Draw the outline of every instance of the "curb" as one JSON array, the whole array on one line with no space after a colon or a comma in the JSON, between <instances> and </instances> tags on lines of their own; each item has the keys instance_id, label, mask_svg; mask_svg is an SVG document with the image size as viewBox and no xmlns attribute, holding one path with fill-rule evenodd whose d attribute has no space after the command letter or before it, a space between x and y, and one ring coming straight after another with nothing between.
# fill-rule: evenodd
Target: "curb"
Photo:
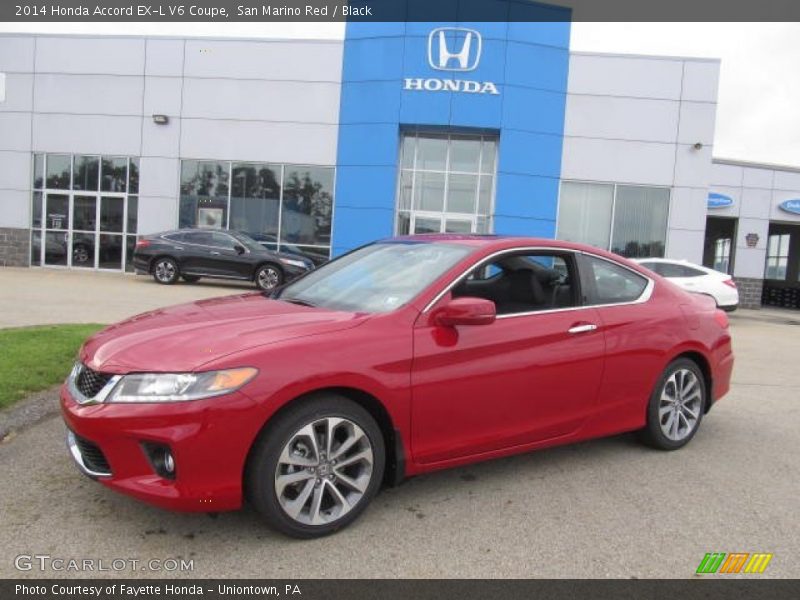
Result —
<instances>
[{"instance_id":1,"label":"curb","mask_svg":"<svg viewBox=\"0 0 800 600\"><path fill-rule=\"evenodd\" d=\"M12 406L0 412L0 443L7 443L20 431L58 413L60 409L58 400L60 384L31 395Z\"/></svg>"}]
</instances>

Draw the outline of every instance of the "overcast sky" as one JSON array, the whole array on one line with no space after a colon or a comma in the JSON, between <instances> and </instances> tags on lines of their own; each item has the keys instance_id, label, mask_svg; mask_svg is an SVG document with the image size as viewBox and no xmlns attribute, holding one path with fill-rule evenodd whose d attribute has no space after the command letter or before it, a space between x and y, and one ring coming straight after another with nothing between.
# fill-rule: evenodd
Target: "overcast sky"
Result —
<instances>
[{"instance_id":1,"label":"overcast sky","mask_svg":"<svg viewBox=\"0 0 800 600\"><path fill-rule=\"evenodd\" d=\"M721 58L722 65L714 156L719 157L800 166L800 23L572 23L572 50ZM341 38L343 24L313 23L302 24L236 23L172 23L160 24L138 23L97 24L61 23L13 24L0 22L0 32L95 33L107 34L272 37L304 37Z\"/></svg>"}]
</instances>

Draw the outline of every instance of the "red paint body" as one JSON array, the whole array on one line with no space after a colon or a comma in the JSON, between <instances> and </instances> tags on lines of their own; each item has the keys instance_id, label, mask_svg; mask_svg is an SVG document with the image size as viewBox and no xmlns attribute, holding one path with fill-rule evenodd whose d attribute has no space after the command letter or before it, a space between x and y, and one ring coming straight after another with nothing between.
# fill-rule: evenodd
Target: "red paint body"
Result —
<instances>
[{"instance_id":1,"label":"red paint body","mask_svg":"<svg viewBox=\"0 0 800 600\"><path fill-rule=\"evenodd\" d=\"M647 402L662 372L675 357L690 352L702 359L712 381L711 399L717 400L728 391L733 362L730 334L715 317L714 303L686 292L621 257L581 245L541 239L429 236L425 239L472 245L473 252L404 307L388 313L362 314L339 312L269 300L259 293L205 300L146 313L107 328L87 340L79 358L92 369L107 373L203 371L248 366L257 368L260 375L233 394L202 400L170 403L77 405L65 385L61 393L63 416L70 430L102 447L114 474L101 480L104 485L163 507L191 511L219 511L239 508L243 502L242 480L248 453L256 437L277 410L306 393L329 388L347 388L370 395L383 405L402 441L406 476L544 447L635 430L645 426ZM521 315L480 326L445 326L436 321L437 310L451 299L449 292L427 307L452 281L481 259L500 250L533 247L583 251L618 262L656 281L650 300L637 304L569 308L540 314ZM165 443L172 447L179 475L174 481L156 476L141 447L142 440ZM575 337L566 333L570 327L590 322L598 325L597 330Z\"/></svg>"}]
</instances>

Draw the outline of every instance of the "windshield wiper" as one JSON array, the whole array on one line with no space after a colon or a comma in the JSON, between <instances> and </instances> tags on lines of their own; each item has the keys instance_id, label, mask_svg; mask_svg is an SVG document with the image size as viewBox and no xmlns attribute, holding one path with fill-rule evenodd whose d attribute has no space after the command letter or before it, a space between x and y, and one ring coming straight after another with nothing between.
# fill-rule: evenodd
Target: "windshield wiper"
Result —
<instances>
[{"instance_id":1,"label":"windshield wiper","mask_svg":"<svg viewBox=\"0 0 800 600\"><path fill-rule=\"evenodd\" d=\"M309 307L316 307L316 305L308 301L296 298L289 298L279 297L278 299L286 302Z\"/></svg>"}]
</instances>

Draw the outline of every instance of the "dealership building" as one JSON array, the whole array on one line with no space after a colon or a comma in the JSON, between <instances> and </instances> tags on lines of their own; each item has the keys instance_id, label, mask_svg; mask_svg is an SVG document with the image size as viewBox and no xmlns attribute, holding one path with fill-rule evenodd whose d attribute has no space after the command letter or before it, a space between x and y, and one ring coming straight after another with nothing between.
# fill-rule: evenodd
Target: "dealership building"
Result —
<instances>
[{"instance_id":1,"label":"dealership building","mask_svg":"<svg viewBox=\"0 0 800 600\"><path fill-rule=\"evenodd\" d=\"M800 307L800 169L714 159L713 146L720 63L716 60L569 52L570 22L538 22L538 11L559 9L510 2L516 21L485 23L348 23L339 39L238 39L24 35L0 35L0 265L129 270L136 237L181 226L242 230L270 247L304 254L319 262L380 237L409 232L474 232L553 237L590 243L629 256L665 256L688 260L730 272L739 284L743 304Z\"/></svg>"}]
</instances>

